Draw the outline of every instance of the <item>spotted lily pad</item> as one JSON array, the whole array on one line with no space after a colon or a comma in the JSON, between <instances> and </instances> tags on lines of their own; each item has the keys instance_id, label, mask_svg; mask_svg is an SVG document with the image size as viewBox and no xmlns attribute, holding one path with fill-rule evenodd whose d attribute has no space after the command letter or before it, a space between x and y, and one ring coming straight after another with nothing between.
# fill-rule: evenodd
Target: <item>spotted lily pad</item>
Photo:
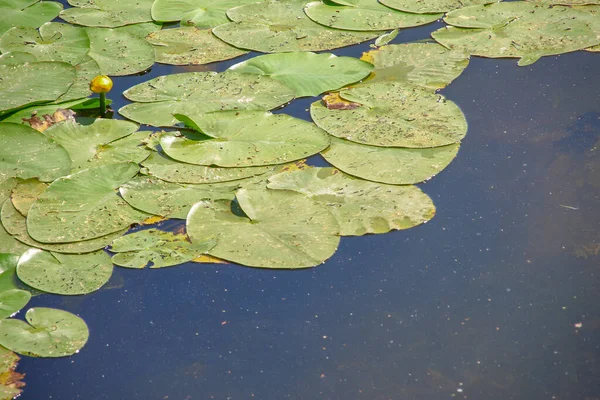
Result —
<instances>
[{"instance_id":1,"label":"spotted lily pad","mask_svg":"<svg viewBox=\"0 0 600 400\"><path fill-rule=\"evenodd\" d=\"M186 234L176 234L155 229L147 229L123 236L115 240L111 246L111 251L117 253L112 258L112 262L117 265L129 268L143 268L150 263L153 265L149 268L159 268L172 266L191 261L207 252L216 245L216 240L212 239L203 242L191 243Z\"/></svg>"},{"instance_id":2,"label":"spotted lily pad","mask_svg":"<svg viewBox=\"0 0 600 400\"><path fill-rule=\"evenodd\" d=\"M112 28L132 24L152 21L151 8L154 0L137 0L133 1L113 0L69 0L68 3L74 7L63 10L59 16L64 20L74 24L97 27L105 27Z\"/></svg>"},{"instance_id":3,"label":"spotted lily pad","mask_svg":"<svg viewBox=\"0 0 600 400\"><path fill-rule=\"evenodd\" d=\"M232 72L219 73L207 72L192 72L159 77L135 86L125 91L123 96L136 103L127 105L118 111L121 115L137 122L157 126L169 126L178 122L173 114L177 113L191 115L223 110L269 110L286 103L294 98L294 91L283 84L265 76L246 74L239 74Z\"/></svg>"},{"instance_id":4,"label":"spotted lily pad","mask_svg":"<svg viewBox=\"0 0 600 400\"><path fill-rule=\"evenodd\" d=\"M155 0L152 9L152 16L155 21L166 22L170 22L181 21L181 25L192 25L201 28L212 28L229 22L226 13L228 9L246 4L255 3L257 0Z\"/></svg>"},{"instance_id":5,"label":"spotted lily pad","mask_svg":"<svg viewBox=\"0 0 600 400\"><path fill-rule=\"evenodd\" d=\"M27 322L15 319L7 319L0 321L0 345L20 354L35 357L60 357L72 355L80 350L88 340L89 334L88 328L84 321L75 315L65 311L55 309L38 307L29 309L25 315Z\"/></svg>"},{"instance_id":6,"label":"spotted lily pad","mask_svg":"<svg viewBox=\"0 0 600 400\"><path fill-rule=\"evenodd\" d=\"M455 157L459 148L458 143L446 146L424 149L392 148L377 147L364 145L332 137L331 147L322 153L323 157L334 166L348 174L371 181L399 185L413 184L427 180L442 171Z\"/></svg>"},{"instance_id":7,"label":"spotted lily pad","mask_svg":"<svg viewBox=\"0 0 600 400\"><path fill-rule=\"evenodd\" d=\"M33 179L20 180L11 192L11 203L19 213L26 217L29 209L35 200L45 191L49 184L39 181L38 179L32 178Z\"/></svg>"},{"instance_id":8,"label":"spotted lily pad","mask_svg":"<svg viewBox=\"0 0 600 400\"><path fill-rule=\"evenodd\" d=\"M22 27L37 28L43 24L52 20L57 17L63 8L62 3L51 1L27 0L0 0L0 14L2 17L0 20L0 36L12 27Z\"/></svg>"},{"instance_id":9,"label":"spotted lily pad","mask_svg":"<svg viewBox=\"0 0 600 400\"><path fill-rule=\"evenodd\" d=\"M417 187L412 185L401 186L376 183L354 178L333 168L315 168L311 167L302 170L280 173L269 178L268 188L290 190L305 194L324 206L328 207L339 223L341 235L362 235L372 233L385 233L395 229L407 229L426 222L434 216L435 210L432 200Z\"/></svg>"},{"instance_id":10,"label":"spotted lily pad","mask_svg":"<svg viewBox=\"0 0 600 400\"><path fill-rule=\"evenodd\" d=\"M144 219L147 215L132 208L122 199L116 193L117 188L137 174L139 168L137 164L131 163L120 163L90 168L68 176L55 180L31 207L27 219L28 232L35 240L46 243L61 243L81 241L104 236L123 229Z\"/></svg>"},{"instance_id":11,"label":"spotted lily pad","mask_svg":"<svg viewBox=\"0 0 600 400\"><path fill-rule=\"evenodd\" d=\"M359 81L369 75L373 68L372 64L349 57L338 57L332 54L317 54L309 52L293 52L258 56L234 65L229 69L237 72L271 76L275 79L294 89L297 97L308 96L316 96L326 91L338 89L349 84Z\"/></svg>"},{"instance_id":12,"label":"spotted lily pad","mask_svg":"<svg viewBox=\"0 0 600 400\"><path fill-rule=\"evenodd\" d=\"M427 24L433 22L442 17L442 14L417 14L404 12L389 8L377 1L369 0L353 0L344 2L345 6L329 2L316 1L306 4L304 10L307 16L312 20L318 23L332 28L356 31L377 31L391 29L412 27Z\"/></svg>"},{"instance_id":13,"label":"spotted lily pad","mask_svg":"<svg viewBox=\"0 0 600 400\"><path fill-rule=\"evenodd\" d=\"M491 0L421 0L417 1L405 0L380 0L381 3L391 8L411 13L442 13L474 5L487 4L495 2Z\"/></svg>"},{"instance_id":14,"label":"spotted lily pad","mask_svg":"<svg viewBox=\"0 0 600 400\"><path fill-rule=\"evenodd\" d=\"M200 29L193 27L180 27L182 28L168 29L155 32L149 35L146 40L153 45L157 62L166 64L179 65L196 65L231 59L249 53L246 51L238 49L220 40L213 35L210 29Z\"/></svg>"},{"instance_id":15,"label":"spotted lily pad","mask_svg":"<svg viewBox=\"0 0 600 400\"><path fill-rule=\"evenodd\" d=\"M55 100L54 103L61 103L78 99L90 96L92 92L89 87L89 84L92 79L102 73L98 63L88 55L80 62L75 67L75 81L68 91Z\"/></svg>"},{"instance_id":16,"label":"spotted lily pad","mask_svg":"<svg viewBox=\"0 0 600 400\"><path fill-rule=\"evenodd\" d=\"M0 319L8 318L23 308L30 301L31 295L28 291L17 289L11 289L4 291L0 292Z\"/></svg>"}]
</instances>

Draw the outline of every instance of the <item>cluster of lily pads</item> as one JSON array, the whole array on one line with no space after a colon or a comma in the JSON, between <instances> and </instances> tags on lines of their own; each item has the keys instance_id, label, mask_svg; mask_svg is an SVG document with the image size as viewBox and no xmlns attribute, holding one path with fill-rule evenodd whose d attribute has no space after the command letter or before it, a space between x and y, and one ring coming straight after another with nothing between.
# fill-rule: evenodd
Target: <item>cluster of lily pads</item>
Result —
<instances>
[{"instance_id":1,"label":"cluster of lily pads","mask_svg":"<svg viewBox=\"0 0 600 400\"><path fill-rule=\"evenodd\" d=\"M261 268L303 268L319 265L334 254L341 236L378 234L423 224L436 214L432 200L415 185L438 174L455 158L468 125L459 107L436 92L463 72L471 55L520 58L519 65L528 65L543 56L578 50L600 51L600 0L571 0L494 3L484 0L387 0L281 1L231 0L70 0L71 9L52 1L0 0L1 13L0 31L0 345L23 355L57 358L75 353L87 342L88 328L81 318L62 310L32 308L24 315L28 323L10 317L26 305L34 291L77 296L100 289L110 279L115 265L128 268L167 267L191 261L230 262ZM239 63L222 72L190 72L158 77L130 88L122 94L131 102L118 112L129 121L75 117L75 113L99 107L97 99L90 99L89 83L96 75L126 75L145 71L156 62L177 65L204 64L237 57L252 50L267 53ZM431 23L441 18L450 25L431 34L437 43L387 44L403 28ZM311 123L277 111L295 98L323 95L310 106ZM374 48L359 59L312 52L329 50L377 38ZM185 220L181 231L169 232L147 225L164 218ZM319 153L332 167L309 167L304 160ZM0 398L11 398L21 389L0 384ZM165 128L159 132L140 130L140 124ZM59 17L68 23L49 22ZM133 225L143 227L127 233Z\"/></svg>"}]
</instances>

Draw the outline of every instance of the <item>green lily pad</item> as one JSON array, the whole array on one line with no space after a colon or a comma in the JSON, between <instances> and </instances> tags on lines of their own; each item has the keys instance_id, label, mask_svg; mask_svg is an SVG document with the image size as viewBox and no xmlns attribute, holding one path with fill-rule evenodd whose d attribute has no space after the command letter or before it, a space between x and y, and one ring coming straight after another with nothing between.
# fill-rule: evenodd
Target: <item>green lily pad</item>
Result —
<instances>
[{"instance_id":1,"label":"green lily pad","mask_svg":"<svg viewBox=\"0 0 600 400\"><path fill-rule=\"evenodd\" d=\"M147 215L132 208L116 194L116 189L136 175L139 169L138 165L133 163L120 163L90 168L56 180L48 188L31 207L27 219L28 232L35 240L46 243L65 243L81 241L101 237L126 228L144 219Z\"/></svg>"},{"instance_id":2,"label":"green lily pad","mask_svg":"<svg viewBox=\"0 0 600 400\"><path fill-rule=\"evenodd\" d=\"M543 56L560 54L600 44L600 6L571 7L557 6L551 7L518 1L497 3L486 6L472 6L449 12L444 20L452 26L443 28L432 33L432 37L445 47L462 51L474 55L493 58L508 57L520 58L518 65L523 66L530 65Z\"/></svg>"},{"instance_id":3,"label":"green lily pad","mask_svg":"<svg viewBox=\"0 0 600 400\"><path fill-rule=\"evenodd\" d=\"M375 40L374 45L378 47L383 46L389 43L394 40L397 36L399 32L398 28L397 28L390 32L391 33L386 33L380 36Z\"/></svg>"},{"instance_id":4,"label":"green lily pad","mask_svg":"<svg viewBox=\"0 0 600 400\"><path fill-rule=\"evenodd\" d=\"M29 118L33 115L43 116L43 115L47 114L51 115L60 108L65 109L70 109L74 110L92 108L98 108L98 99L96 98L90 99L86 98L77 99L63 102L29 106L18 110L5 117L0 116L0 118L4 118L1 122L9 122L21 124L23 123L23 118ZM109 104L111 100L107 99L107 104Z\"/></svg>"},{"instance_id":5,"label":"green lily pad","mask_svg":"<svg viewBox=\"0 0 600 400\"><path fill-rule=\"evenodd\" d=\"M109 255L103 251L78 255L53 253L37 249L31 249L20 257L17 267L17 274L20 280L32 287L45 292L66 295L78 295L90 293L99 289L109 280L112 274L113 268Z\"/></svg>"},{"instance_id":6,"label":"green lily pad","mask_svg":"<svg viewBox=\"0 0 600 400\"><path fill-rule=\"evenodd\" d=\"M219 112L188 117L175 113L176 117L191 127L211 137L204 140L192 140L174 135L163 135L160 140L161 146L167 155L179 161L200 165L228 167L257 166L281 164L300 159L316 154L329 146L329 139L326 133L311 123L285 114L275 114L259 111L232 111L228 112Z\"/></svg>"},{"instance_id":7,"label":"green lily pad","mask_svg":"<svg viewBox=\"0 0 600 400\"><path fill-rule=\"evenodd\" d=\"M316 96L326 91L338 89L349 84L359 81L369 75L373 68L372 64L350 57L338 57L332 54L317 54L309 52L293 52L258 56L234 65L228 69L236 72L266 75L277 80L294 89L297 97L308 96Z\"/></svg>"},{"instance_id":8,"label":"green lily pad","mask_svg":"<svg viewBox=\"0 0 600 400\"><path fill-rule=\"evenodd\" d=\"M13 289L9 290L0 292L0 320L7 318L18 312L20 310L30 301L31 295L28 291L17 289Z\"/></svg>"},{"instance_id":9,"label":"green lily pad","mask_svg":"<svg viewBox=\"0 0 600 400\"><path fill-rule=\"evenodd\" d=\"M74 7L63 10L60 14L60 18L70 23L87 26L113 28L133 24L152 21L151 10L154 0L139 0L133 1L111 0L69 0L68 3Z\"/></svg>"},{"instance_id":10,"label":"green lily pad","mask_svg":"<svg viewBox=\"0 0 600 400\"><path fill-rule=\"evenodd\" d=\"M27 0L0 0L0 14L2 17L0 20L0 36L13 27L22 27L37 28L43 24L52 20L57 17L63 8L62 3L51 1Z\"/></svg>"},{"instance_id":11,"label":"green lily pad","mask_svg":"<svg viewBox=\"0 0 600 400\"><path fill-rule=\"evenodd\" d=\"M20 180L12 190L10 197L11 199L11 203L20 214L26 217L29 209L35 200L45 191L49 184L39 181L38 179L32 178L33 179Z\"/></svg>"},{"instance_id":12,"label":"green lily pad","mask_svg":"<svg viewBox=\"0 0 600 400\"><path fill-rule=\"evenodd\" d=\"M0 126L0 182L10 177L18 177L23 179L36 178L44 182L49 182L68 173L70 169L71 161L67 152L64 148L39 132L28 126L19 124L2 122Z\"/></svg>"},{"instance_id":13,"label":"green lily pad","mask_svg":"<svg viewBox=\"0 0 600 400\"><path fill-rule=\"evenodd\" d=\"M307 16L312 20L318 23L332 28L355 31L376 31L399 28L407 28L427 24L435 21L443 16L442 14L416 14L399 11L388 7L376 1L370 0L354 0L350 2L344 2L348 5L340 5L330 2L314 1L306 4L304 10Z\"/></svg>"},{"instance_id":14,"label":"green lily pad","mask_svg":"<svg viewBox=\"0 0 600 400\"><path fill-rule=\"evenodd\" d=\"M2 224L0 224L0 289L5 288L3 276L1 273L7 269L9 265L10 257L18 257L17 254L21 254L30 248L18 241L8 233ZM6 202L10 202L10 195L11 191L17 183L16 179L12 178L0 182L0 205L2 205ZM9 256L9 253L14 254Z\"/></svg>"},{"instance_id":15,"label":"green lily pad","mask_svg":"<svg viewBox=\"0 0 600 400\"><path fill-rule=\"evenodd\" d=\"M489 0L422 0L418 1L404 0L380 0L381 3L388 7L402 11L421 14L426 13L445 13L457 9L475 5L480 5L493 3L495 1Z\"/></svg>"},{"instance_id":16,"label":"green lily pad","mask_svg":"<svg viewBox=\"0 0 600 400\"><path fill-rule=\"evenodd\" d=\"M10 66L21 65L27 63L37 62L37 57L30 53L16 51L14 52L8 51L1 55L0 56L0 65L12 65Z\"/></svg>"},{"instance_id":17,"label":"green lily pad","mask_svg":"<svg viewBox=\"0 0 600 400\"><path fill-rule=\"evenodd\" d=\"M20 255L8 253L0 253L0 293L8 290L17 289L16 280L16 268Z\"/></svg>"},{"instance_id":18,"label":"green lily pad","mask_svg":"<svg viewBox=\"0 0 600 400\"><path fill-rule=\"evenodd\" d=\"M94 166L97 166L97 158L103 151L106 146L137 131L138 125L132 122L119 120L103 119L96 119L94 120L82 120L83 124L70 120L64 121L54 125L47 129L44 134L66 149L72 161L72 165L71 170L74 172ZM128 161L130 160L119 160L116 162Z\"/></svg>"},{"instance_id":19,"label":"green lily pad","mask_svg":"<svg viewBox=\"0 0 600 400\"><path fill-rule=\"evenodd\" d=\"M61 310L40 307L29 309L25 315L27 322L14 319L7 319L0 321L0 345L20 354L35 357L60 357L72 355L79 351L87 342L89 335L88 327L82 319L71 313Z\"/></svg>"},{"instance_id":20,"label":"green lily pad","mask_svg":"<svg viewBox=\"0 0 600 400\"><path fill-rule=\"evenodd\" d=\"M185 220L189 211L196 202L205 199L223 199L232 200L239 185L237 181L233 182L195 185L189 185L166 182L153 178L139 176L121 186L120 191L122 198L135 208L154 215Z\"/></svg>"},{"instance_id":21,"label":"green lily pad","mask_svg":"<svg viewBox=\"0 0 600 400\"><path fill-rule=\"evenodd\" d=\"M142 162L143 168L141 172L154 177L168 182L188 184L200 184L221 182L234 181L262 174L271 171L272 167L268 166L237 168L226 168L196 165L179 162L157 152L153 152L146 160Z\"/></svg>"},{"instance_id":22,"label":"green lily pad","mask_svg":"<svg viewBox=\"0 0 600 400\"><path fill-rule=\"evenodd\" d=\"M526 0L531 2L546 5L560 5L573 6L594 5L600 5L600 0Z\"/></svg>"},{"instance_id":23,"label":"green lily pad","mask_svg":"<svg viewBox=\"0 0 600 400\"><path fill-rule=\"evenodd\" d=\"M427 89L399 82L385 81L339 91L341 98L352 102L352 106L347 109L330 109L319 100L311 105L311 117L317 125L332 135L355 142L375 146L420 148L437 147L459 142L467 132L467 122L460 108L454 103Z\"/></svg>"},{"instance_id":24,"label":"green lily pad","mask_svg":"<svg viewBox=\"0 0 600 400\"><path fill-rule=\"evenodd\" d=\"M236 195L236 203L225 201L203 201L196 203L190 212L186 224L187 231L193 243L215 235L218 240L217 245L209 251L210 255L244 265L265 268L303 268L319 265L333 255L339 243L339 227L335 219L328 209L302 194L289 191L240 189Z\"/></svg>"},{"instance_id":25,"label":"green lily pad","mask_svg":"<svg viewBox=\"0 0 600 400\"><path fill-rule=\"evenodd\" d=\"M99 64L95 60L88 56L86 56L80 63L75 66L75 70L76 76L73 84L66 93L62 94L54 103L61 103L78 99L90 96L92 92L89 87L90 81L95 77L102 74Z\"/></svg>"},{"instance_id":26,"label":"green lily pad","mask_svg":"<svg viewBox=\"0 0 600 400\"><path fill-rule=\"evenodd\" d=\"M125 91L124 96L128 99L138 103L130 104L120 109L119 113L125 117L140 123L157 126L168 126L178 123L173 114L177 113L189 115L225 110L269 110L291 101L294 97L293 90L283 84L265 76L246 74L239 74L232 72L219 73L207 72L192 72L159 77L135 86Z\"/></svg>"},{"instance_id":27,"label":"green lily pad","mask_svg":"<svg viewBox=\"0 0 600 400\"><path fill-rule=\"evenodd\" d=\"M379 36L382 32L357 32L337 30L315 23L307 17L303 10L306 0L297 0L281 1L273 0L233 8L227 11L227 15L233 22L221 25L213 29L213 33L222 40L238 48L267 52L314 51L329 50L363 42Z\"/></svg>"},{"instance_id":28,"label":"green lily pad","mask_svg":"<svg viewBox=\"0 0 600 400\"><path fill-rule=\"evenodd\" d=\"M83 28L75 27L68 24L50 22L43 25L39 28L39 32L34 28L28 28L20 27L12 28L3 35L0 39L0 51L4 53L8 51L15 51L31 53L40 61L65 62L74 66L85 60L90 47L90 42L88 36Z\"/></svg>"},{"instance_id":29,"label":"green lily pad","mask_svg":"<svg viewBox=\"0 0 600 400\"><path fill-rule=\"evenodd\" d=\"M152 16L155 21L166 22L172 22L181 21L181 25L192 25L201 28L212 28L229 22L226 13L228 9L246 4L250 4L256 2L256 0L155 0L152 9Z\"/></svg>"},{"instance_id":30,"label":"green lily pad","mask_svg":"<svg viewBox=\"0 0 600 400\"><path fill-rule=\"evenodd\" d=\"M31 63L12 65L0 65L0 115L33 104L54 101L66 92L73 83L76 77L75 69L71 65L61 62L31 62Z\"/></svg>"},{"instance_id":31,"label":"green lily pad","mask_svg":"<svg viewBox=\"0 0 600 400\"><path fill-rule=\"evenodd\" d=\"M330 163L337 168L348 174L371 181L399 185L413 184L427 180L442 171L455 157L459 148L458 144L425 149L389 148L368 146L332 137L331 147L321 154Z\"/></svg>"},{"instance_id":32,"label":"green lily pad","mask_svg":"<svg viewBox=\"0 0 600 400\"><path fill-rule=\"evenodd\" d=\"M248 53L248 51L238 49L220 40L213 35L210 29L200 29L193 27L180 27L182 28L169 29L158 31L151 34L145 39L154 46L156 62L160 63L176 65L197 65L210 63L234 58Z\"/></svg>"},{"instance_id":33,"label":"green lily pad","mask_svg":"<svg viewBox=\"0 0 600 400\"><path fill-rule=\"evenodd\" d=\"M210 239L203 242L191 243L186 234L176 234L155 229L148 229L129 234L119 238L114 241L111 246L111 251L117 253L112 258L113 263L120 266L130 268L143 268L150 263L153 265L149 268L159 268L172 266L188 262L206 253L216 245L216 240Z\"/></svg>"},{"instance_id":34,"label":"green lily pad","mask_svg":"<svg viewBox=\"0 0 600 400\"><path fill-rule=\"evenodd\" d=\"M408 44L399 44L387 45L363 54L362 59L373 64L376 67L367 83L385 80L390 80L418 85L437 90L445 87L461 74L468 65L470 56L459 51L451 51L436 43L410 43Z\"/></svg>"},{"instance_id":35,"label":"green lily pad","mask_svg":"<svg viewBox=\"0 0 600 400\"><path fill-rule=\"evenodd\" d=\"M329 209L340 225L340 235L346 236L350 235L357 236L371 233L376 234L385 233L391 230L407 229L425 223L435 215L435 207L431 199L417 187L412 185L401 186L384 184L371 182L349 176L333 168L310 168L300 170L280 173L269 178L268 188L277 189L292 190L306 195Z\"/></svg>"}]
</instances>

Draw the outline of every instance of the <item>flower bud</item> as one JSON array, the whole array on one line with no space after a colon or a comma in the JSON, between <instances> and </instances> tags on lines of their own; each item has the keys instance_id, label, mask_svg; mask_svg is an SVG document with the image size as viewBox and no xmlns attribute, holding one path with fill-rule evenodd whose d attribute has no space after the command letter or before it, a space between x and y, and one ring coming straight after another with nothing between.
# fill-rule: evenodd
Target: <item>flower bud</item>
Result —
<instances>
[{"instance_id":1,"label":"flower bud","mask_svg":"<svg viewBox=\"0 0 600 400\"><path fill-rule=\"evenodd\" d=\"M112 80L106 75L99 75L94 78L90 83L90 90L95 93L105 93L109 92L112 88L113 84Z\"/></svg>"}]
</instances>

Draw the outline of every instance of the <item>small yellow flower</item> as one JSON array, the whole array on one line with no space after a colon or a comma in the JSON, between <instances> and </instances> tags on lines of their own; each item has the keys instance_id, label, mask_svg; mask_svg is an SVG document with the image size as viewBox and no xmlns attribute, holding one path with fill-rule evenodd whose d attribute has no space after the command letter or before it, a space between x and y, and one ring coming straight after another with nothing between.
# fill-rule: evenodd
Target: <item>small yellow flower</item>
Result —
<instances>
[{"instance_id":1,"label":"small yellow flower","mask_svg":"<svg viewBox=\"0 0 600 400\"><path fill-rule=\"evenodd\" d=\"M113 84L112 80L106 75L99 75L94 78L90 83L90 90L95 93L100 93L100 94L109 92L112 88Z\"/></svg>"}]
</instances>

